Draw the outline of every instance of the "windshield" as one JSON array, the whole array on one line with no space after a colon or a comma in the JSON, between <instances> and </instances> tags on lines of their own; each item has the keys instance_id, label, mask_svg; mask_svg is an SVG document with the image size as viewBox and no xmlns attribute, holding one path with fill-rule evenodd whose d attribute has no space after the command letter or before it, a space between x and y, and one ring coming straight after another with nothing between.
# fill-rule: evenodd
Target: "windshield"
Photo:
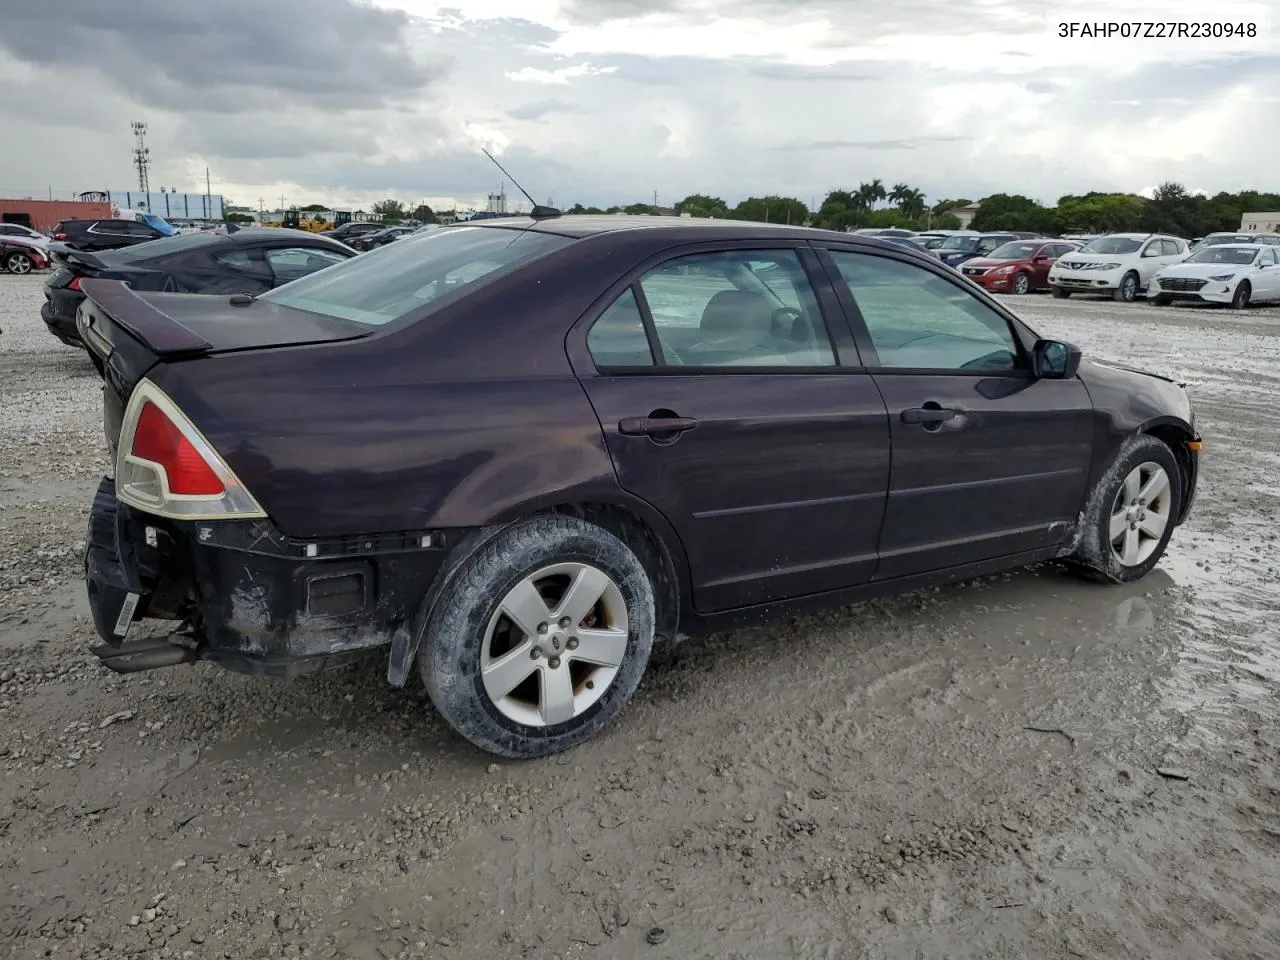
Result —
<instances>
[{"instance_id":1,"label":"windshield","mask_svg":"<svg viewBox=\"0 0 1280 960\"><path fill-rule=\"evenodd\" d=\"M498 277L531 260L572 244L569 238L528 230L473 227L453 227L412 235L335 266L288 283L258 298L313 313L374 325L389 324L484 278Z\"/></svg>"},{"instance_id":2,"label":"windshield","mask_svg":"<svg viewBox=\"0 0 1280 960\"><path fill-rule=\"evenodd\" d=\"M1113 237L1102 237L1091 241L1080 248L1078 252L1083 253L1112 254L1128 254L1136 252L1141 245L1141 241L1125 237L1111 236Z\"/></svg>"},{"instance_id":3,"label":"windshield","mask_svg":"<svg viewBox=\"0 0 1280 960\"><path fill-rule=\"evenodd\" d=\"M174 254L220 240L221 235L208 232L194 232L175 235L109 251L113 259L128 261L140 261Z\"/></svg>"},{"instance_id":4,"label":"windshield","mask_svg":"<svg viewBox=\"0 0 1280 960\"><path fill-rule=\"evenodd\" d=\"M1039 243L1017 242L1009 242L998 247L987 255L991 259L1002 259L1011 260L1030 259L1040 247Z\"/></svg>"},{"instance_id":5,"label":"windshield","mask_svg":"<svg viewBox=\"0 0 1280 960\"><path fill-rule=\"evenodd\" d=\"M949 252L973 252L977 250L978 246L979 238L974 236L952 236L945 239L937 249Z\"/></svg>"},{"instance_id":6,"label":"windshield","mask_svg":"<svg viewBox=\"0 0 1280 960\"><path fill-rule=\"evenodd\" d=\"M917 240L923 247L930 250L939 248L945 241L946 237L924 237Z\"/></svg>"},{"instance_id":7,"label":"windshield","mask_svg":"<svg viewBox=\"0 0 1280 960\"><path fill-rule=\"evenodd\" d=\"M1190 263L1231 264L1246 265L1252 263L1259 251L1247 248L1215 245L1206 245L1182 262Z\"/></svg>"}]
</instances>

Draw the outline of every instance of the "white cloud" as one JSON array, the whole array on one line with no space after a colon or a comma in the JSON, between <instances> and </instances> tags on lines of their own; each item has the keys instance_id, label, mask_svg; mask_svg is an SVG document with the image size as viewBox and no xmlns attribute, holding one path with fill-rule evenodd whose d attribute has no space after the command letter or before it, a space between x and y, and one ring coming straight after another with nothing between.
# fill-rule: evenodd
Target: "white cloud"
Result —
<instances>
[{"instance_id":1,"label":"white cloud","mask_svg":"<svg viewBox=\"0 0 1280 960\"><path fill-rule=\"evenodd\" d=\"M556 85L566 85L576 78L609 74L616 71L617 67L599 67L584 63L552 70L527 66L515 71L504 73L505 78L517 82Z\"/></svg>"}]
</instances>

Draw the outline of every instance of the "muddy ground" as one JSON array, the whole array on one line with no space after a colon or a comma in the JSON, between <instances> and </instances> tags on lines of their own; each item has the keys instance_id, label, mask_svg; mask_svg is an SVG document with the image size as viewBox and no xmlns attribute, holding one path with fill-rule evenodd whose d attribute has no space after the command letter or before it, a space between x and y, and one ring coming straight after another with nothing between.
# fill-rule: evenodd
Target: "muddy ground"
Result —
<instances>
[{"instance_id":1,"label":"muddy ground","mask_svg":"<svg viewBox=\"0 0 1280 960\"><path fill-rule=\"evenodd\" d=\"M103 468L98 381L84 357L49 338L37 317L41 277L0 277L0 916L0 955L31 957L669 958L1247 958L1280 956L1280 310L1223 311L1026 297L1016 303L1032 324L1095 352L1177 375L1192 384L1207 442L1198 508L1158 569L1139 586L1109 588L1081 582L1050 566L697 641L661 651L619 726L568 755L538 763L495 763L445 730L421 689L388 690L380 663L290 683L241 677L204 665L118 678L95 665L77 568L88 501Z\"/></svg>"}]
</instances>

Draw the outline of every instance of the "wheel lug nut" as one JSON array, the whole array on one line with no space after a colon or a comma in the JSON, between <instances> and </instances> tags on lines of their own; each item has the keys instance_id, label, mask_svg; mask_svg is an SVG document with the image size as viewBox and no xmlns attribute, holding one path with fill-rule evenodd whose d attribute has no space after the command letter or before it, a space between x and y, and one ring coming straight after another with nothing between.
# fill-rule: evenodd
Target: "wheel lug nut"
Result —
<instances>
[{"instance_id":1,"label":"wheel lug nut","mask_svg":"<svg viewBox=\"0 0 1280 960\"><path fill-rule=\"evenodd\" d=\"M530 653L531 659L537 660L541 658L543 653L540 647L535 646L531 649Z\"/></svg>"},{"instance_id":2,"label":"wheel lug nut","mask_svg":"<svg viewBox=\"0 0 1280 960\"><path fill-rule=\"evenodd\" d=\"M549 629L549 624L544 622L537 625L537 632L540 634L546 634Z\"/></svg>"},{"instance_id":3,"label":"wheel lug nut","mask_svg":"<svg viewBox=\"0 0 1280 960\"><path fill-rule=\"evenodd\" d=\"M575 637L571 637L567 642L568 649L572 650L576 650L579 645L579 640Z\"/></svg>"},{"instance_id":4,"label":"wheel lug nut","mask_svg":"<svg viewBox=\"0 0 1280 960\"><path fill-rule=\"evenodd\" d=\"M561 662L559 657L553 657L549 660L548 664L550 668L555 669L559 668Z\"/></svg>"},{"instance_id":5,"label":"wheel lug nut","mask_svg":"<svg viewBox=\"0 0 1280 960\"><path fill-rule=\"evenodd\" d=\"M588 689L594 689L594 681L590 680L586 680L585 687Z\"/></svg>"},{"instance_id":6,"label":"wheel lug nut","mask_svg":"<svg viewBox=\"0 0 1280 960\"><path fill-rule=\"evenodd\" d=\"M567 628L571 625L571 621L569 617L562 617L559 621L559 626L562 628Z\"/></svg>"}]
</instances>

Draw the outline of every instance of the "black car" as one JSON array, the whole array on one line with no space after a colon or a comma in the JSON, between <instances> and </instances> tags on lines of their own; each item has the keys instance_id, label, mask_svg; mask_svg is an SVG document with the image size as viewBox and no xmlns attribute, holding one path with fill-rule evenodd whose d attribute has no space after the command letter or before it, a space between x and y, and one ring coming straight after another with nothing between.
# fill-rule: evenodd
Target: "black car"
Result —
<instances>
[{"instance_id":1,"label":"black car","mask_svg":"<svg viewBox=\"0 0 1280 960\"><path fill-rule=\"evenodd\" d=\"M615 718L638 686L655 642L1061 558L1100 582L1136 582L1154 568L1196 496L1200 439L1187 390L1168 378L1082 358L1079 348L1038 334L999 301L930 256L882 240L783 225L642 216L556 217L470 222L407 238L251 300L138 292L110 280L88 280L81 318L98 365L106 368L104 424L115 472L101 481L91 509L85 579L104 664L125 672L206 660L249 673L293 676L366 653L380 654L397 687L417 668L442 716L471 741L502 756L543 756L582 741ZM168 634L127 640L134 620L169 621Z\"/></svg>"},{"instance_id":2,"label":"black car","mask_svg":"<svg viewBox=\"0 0 1280 960\"><path fill-rule=\"evenodd\" d=\"M393 226L382 230L357 236L348 241L351 247L360 251L368 251L395 241L408 234L414 232L415 227Z\"/></svg>"},{"instance_id":3,"label":"black car","mask_svg":"<svg viewBox=\"0 0 1280 960\"><path fill-rule=\"evenodd\" d=\"M75 219L59 221L53 230L52 239L71 250L88 251L111 250L139 244L174 235L176 231L162 220L153 217L154 223L143 219Z\"/></svg>"},{"instance_id":4,"label":"black car","mask_svg":"<svg viewBox=\"0 0 1280 960\"><path fill-rule=\"evenodd\" d=\"M83 279L104 278L126 281L133 289L194 294L257 294L355 256L355 251L341 243L312 233L275 228L248 228L229 233L207 232L181 234L118 250L97 252L54 250L54 260L58 269L44 282L45 302L40 313L51 333L66 345L83 347L76 325L76 311L84 296L79 286Z\"/></svg>"},{"instance_id":5,"label":"black car","mask_svg":"<svg viewBox=\"0 0 1280 960\"><path fill-rule=\"evenodd\" d=\"M344 242L349 242L357 237L361 237L384 230L387 225L383 223L363 222L352 221L327 231L323 231L321 235Z\"/></svg>"}]
</instances>

